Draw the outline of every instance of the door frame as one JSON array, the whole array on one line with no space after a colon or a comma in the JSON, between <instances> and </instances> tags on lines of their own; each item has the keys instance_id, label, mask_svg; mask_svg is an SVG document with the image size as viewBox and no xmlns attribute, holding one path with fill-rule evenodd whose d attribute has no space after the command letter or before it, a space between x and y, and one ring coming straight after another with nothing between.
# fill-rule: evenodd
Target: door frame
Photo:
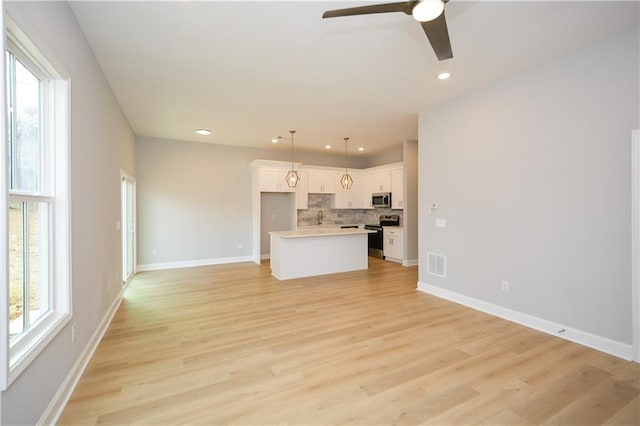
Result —
<instances>
[{"instance_id":1,"label":"door frame","mask_svg":"<svg viewBox=\"0 0 640 426\"><path fill-rule=\"evenodd\" d=\"M634 361L640 362L640 130L632 130L631 157L631 195L632 217L632 249L632 309L632 330L633 352L632 356Z\"/></svg>"},{"instance_id":2,"label":"door frame","mask_svg":"<svg viewBox=\"0 0 640 426\"><path fill-rule=\"evenodd\" d=\"M121 188L121 245L122 273L123 286L127 286L131 278L137 271L137 223L136 188L136 181L134 177L123 169L121 169L120 190ZM125 261L124 257L126 240L126 228L127 224L126 219L124 216L124 202L125 192L123 182L128 181L132 183L132 196L133 236L134 234L132 252L133 260L132 259L133 267L131 274L127 277L124 276L125 268Z\"/></svg>"}]
</instances>

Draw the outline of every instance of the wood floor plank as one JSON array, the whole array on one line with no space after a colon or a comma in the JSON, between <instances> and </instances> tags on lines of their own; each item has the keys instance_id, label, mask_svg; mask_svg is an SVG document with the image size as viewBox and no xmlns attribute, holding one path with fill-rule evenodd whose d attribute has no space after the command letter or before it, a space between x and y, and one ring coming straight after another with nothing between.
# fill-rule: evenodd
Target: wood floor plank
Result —
<instances>
[{"instance_id":1,"label":"wood floor plank","mask_svg":"<svg viewBox=\"0 0 640 426\"><path fill-rule=\"evenodd\" d=\"M524 418L534 423L539 424L545 422L554 415L561 411L563 408L577 400L583 393L587 392L611 378L610 374L602 370L589 365L585 365L575 370L571 371L565 376L548 387L540 389L535 395L513 406L512 411Z\"/></svg>"},{"instance_id":2,"label":"wood floor plank","mask_svg":"<svg viewBox=\"0 0 640 426\"><path fill-rule=\"evenodd\" d=\"M246 263L137 273L125 294L125 298L60 418L60 425L95 424L209 425L236 424L360 425L365 424L572 424L640 424L640 366L417 291L417 269L371 258L369 270L283 281L271 278L268 261L261 265Z\"/></svg>"},{"instance_id":3,"label":"wood floor plank","mask_svg":"<svg viewBox=\"0 0 640 426\"><path fill-rule=\"evenodd\" d=\"M495 388L490 392L484 391L480 391L478 395L462 404L445 411L429 419L424 423L430 425L462 425L467 424L468 419L474 419L474 424L509 424L513 417L517 416L517 422L522 422L531 423L509 410L505 410L512 402L523 400L526 396L531 395L534 391L530 386L516 379L501 383L499 388Z\"/></svg>"},{"instance_id":4,"label":"wood floor plank","mask_svg":"<svg viewBox=\"0 0 640 426\"><path fill-rule=\"evenodd\" d=\"M568 405L555 415L544 422L547 424L562 425L566 424L570 421L576 424L587 425L599 425L604 423L608 419L612 417L638 395L637 389L624 383L614 380L612 381L607 381L589 391L584 393L573 403Z\"/></svg>"},{"instance_id":5,"label":"wood floor plank","mask_svg":"<svg viewBox=\"0 0 640 426\"><path fill-rule=\"evenodd\" d=\"M640 395L636 395L636 397L619 410L611 417L602 424L611 426L615 425L622 426L620 425L629 426L638 426L638 418L640 411Z\"/></svg>"}]
</instances>

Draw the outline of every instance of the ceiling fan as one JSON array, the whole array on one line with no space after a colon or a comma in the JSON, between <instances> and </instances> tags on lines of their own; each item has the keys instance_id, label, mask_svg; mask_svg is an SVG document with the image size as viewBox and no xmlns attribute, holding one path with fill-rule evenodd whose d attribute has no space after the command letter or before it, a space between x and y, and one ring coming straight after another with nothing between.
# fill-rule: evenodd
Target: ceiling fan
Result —
<instances>
[{"instance_id":1,"label":"ceiling fan","mask_svg":"<svg viewBox=\"0 0 640 426\"><path fill-rule=\"evenodd\" d=\"M412 1L363 6L350 8L326 11L321 17L326 18L381 13L402 12L408 15L412 15L414 19L420 22L425 33L439 61L445 60L453 57L444 11L444 5L450 0L420 0L416 1Z\"/></svg>"}]
</instances>

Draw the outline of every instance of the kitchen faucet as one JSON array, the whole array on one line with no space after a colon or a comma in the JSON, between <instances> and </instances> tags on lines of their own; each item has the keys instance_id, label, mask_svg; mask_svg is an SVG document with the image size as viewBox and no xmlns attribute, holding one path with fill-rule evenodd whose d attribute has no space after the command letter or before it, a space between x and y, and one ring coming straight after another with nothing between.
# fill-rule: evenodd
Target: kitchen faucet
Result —
<instances>
[{"instance_id":1,"label":"kitchen faucet","mask_svg":"<svg viewBox=\"0 0 640 426\"><path fill-rule=\"evenodd\" d=\"M323 220L323 213L321 209L318 210L317 220L319 225L322 224Z\"/></svg>"}]
</instances>

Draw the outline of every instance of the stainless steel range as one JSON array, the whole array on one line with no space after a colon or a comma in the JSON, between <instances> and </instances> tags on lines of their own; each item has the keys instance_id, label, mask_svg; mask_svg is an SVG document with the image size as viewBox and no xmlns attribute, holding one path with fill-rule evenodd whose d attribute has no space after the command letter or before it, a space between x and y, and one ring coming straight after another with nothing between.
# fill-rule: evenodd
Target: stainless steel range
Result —
<instances>
[{"instance_id":1,"label":"stainless steel range","mask_svg":"<svg viewBox=\"0 0 640 426\"><path fill-rule=\"evenodd\" d=\"M377 232L368 234L368 252L369 256L384 259L383 246L384 237L383 232L383 226L399 226L400 222L399 215L379 215L379 224L368 224L364 226L365 229L378 231Z\"/></svg>"}]
</instances>

